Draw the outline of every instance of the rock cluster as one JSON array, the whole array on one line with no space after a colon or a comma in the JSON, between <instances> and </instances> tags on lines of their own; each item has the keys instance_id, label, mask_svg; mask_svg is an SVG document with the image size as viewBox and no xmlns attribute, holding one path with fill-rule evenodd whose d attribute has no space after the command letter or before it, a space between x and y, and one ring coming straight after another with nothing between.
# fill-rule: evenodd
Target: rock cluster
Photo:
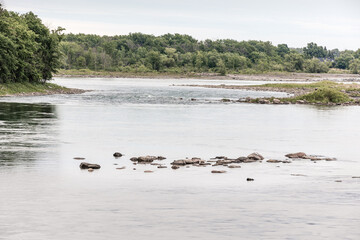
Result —
<instances>
[{"instance_id":1,"label":"rock cluster","mask_svg":"<svg viewBox=\"0 0 360 240\"><path fill-rule=\"evenodd\" d=\"M134 157L130 158L131 161L141 163L151 163L155 160L162 160L166 159L165 157L161 156L141 156L139 157Z\"/></svg>"}]
</instances>

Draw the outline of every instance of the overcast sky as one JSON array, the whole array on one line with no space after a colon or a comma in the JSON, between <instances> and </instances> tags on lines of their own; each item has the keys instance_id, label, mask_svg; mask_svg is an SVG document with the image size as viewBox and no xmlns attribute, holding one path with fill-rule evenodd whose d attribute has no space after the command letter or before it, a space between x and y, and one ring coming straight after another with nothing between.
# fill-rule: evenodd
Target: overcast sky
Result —
<instances>
[{"instance_id":1,"label":"overcast sky","mask_svg":"<svg viewBox=\"0 0 360 240\"><path fill-rule=\"evenodd\" d=\"M309 42L314 42L329 48L350 49L355 50L360 48L360 0L224 0L125 0L41 0L0 0L8 10L22 13L32 11L36 14L51 28L59 26L66 28L66 32L79 33L89 33L103 35L116 35L127 34L131 32L139 32L157 35L168 33L177 33L188 34L198 39L222 39L227 38L239 40L257 40L270 41L274 44L286 43L291 47L303 47Z\"/></svg>"}]
</instances>

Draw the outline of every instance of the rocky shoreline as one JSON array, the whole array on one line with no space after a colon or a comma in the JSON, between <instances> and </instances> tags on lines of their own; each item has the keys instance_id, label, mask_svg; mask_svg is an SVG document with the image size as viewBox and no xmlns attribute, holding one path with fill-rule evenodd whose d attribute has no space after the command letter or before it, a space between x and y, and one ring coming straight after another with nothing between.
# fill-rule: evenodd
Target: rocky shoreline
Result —
<instances>
[{"instance_id":1,"label":"rocky shoreline","mask_svg":"<svg viewBox=\"0 0 360 240\"><path fill-rule=\"evenodd\" d=\"M59 89L47 90L40 92L21 92L12 94L0 95L0 97L6 97L23 96L42 96L60 94L81 94L86 92L90 92L87 90L78 89L72 88L66 88L62 89Z\"/></svg>"}]
</instances>

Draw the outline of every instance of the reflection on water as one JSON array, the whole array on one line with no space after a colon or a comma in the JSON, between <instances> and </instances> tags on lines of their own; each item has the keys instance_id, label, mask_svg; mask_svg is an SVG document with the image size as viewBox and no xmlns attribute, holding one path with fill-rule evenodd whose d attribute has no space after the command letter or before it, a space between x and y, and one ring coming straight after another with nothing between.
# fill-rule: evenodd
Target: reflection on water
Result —
<instances>
[{"instance_id":1,"label":"reflection on water","mask_svg":"<svg viewBox=\"0 0 360 240\"><path fill-rule=\"evenodd\" d=\"M19 165L29 161L35 160L37 156L37 152L49 151L49 149L54 142L50 139L54 137L51 133L54 133L54 120L56 119L55 106L47 104L36 104L14 103L0 102L0 165L12 166L13 165Z\"/></svg>"}]
</instances>

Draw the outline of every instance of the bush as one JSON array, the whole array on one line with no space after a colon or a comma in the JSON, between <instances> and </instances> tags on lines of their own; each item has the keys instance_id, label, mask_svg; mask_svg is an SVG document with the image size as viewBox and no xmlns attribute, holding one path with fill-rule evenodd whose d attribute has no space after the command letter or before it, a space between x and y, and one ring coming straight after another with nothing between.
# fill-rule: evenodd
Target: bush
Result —
<instances>
[{"instance_id":1,"label":"bush","mask_svg":"<svg viewBox=\"0 0 360 240\"><path fill-rule=\"evenodd\" d=\"M305 100L309 102L313 102L332 103L342 103L351 101L350 97L346 94L337 89L331 88L321 88L319 89L314 91L314 92L297 97L296 100Z\"/></svg>"}]
</instances>

